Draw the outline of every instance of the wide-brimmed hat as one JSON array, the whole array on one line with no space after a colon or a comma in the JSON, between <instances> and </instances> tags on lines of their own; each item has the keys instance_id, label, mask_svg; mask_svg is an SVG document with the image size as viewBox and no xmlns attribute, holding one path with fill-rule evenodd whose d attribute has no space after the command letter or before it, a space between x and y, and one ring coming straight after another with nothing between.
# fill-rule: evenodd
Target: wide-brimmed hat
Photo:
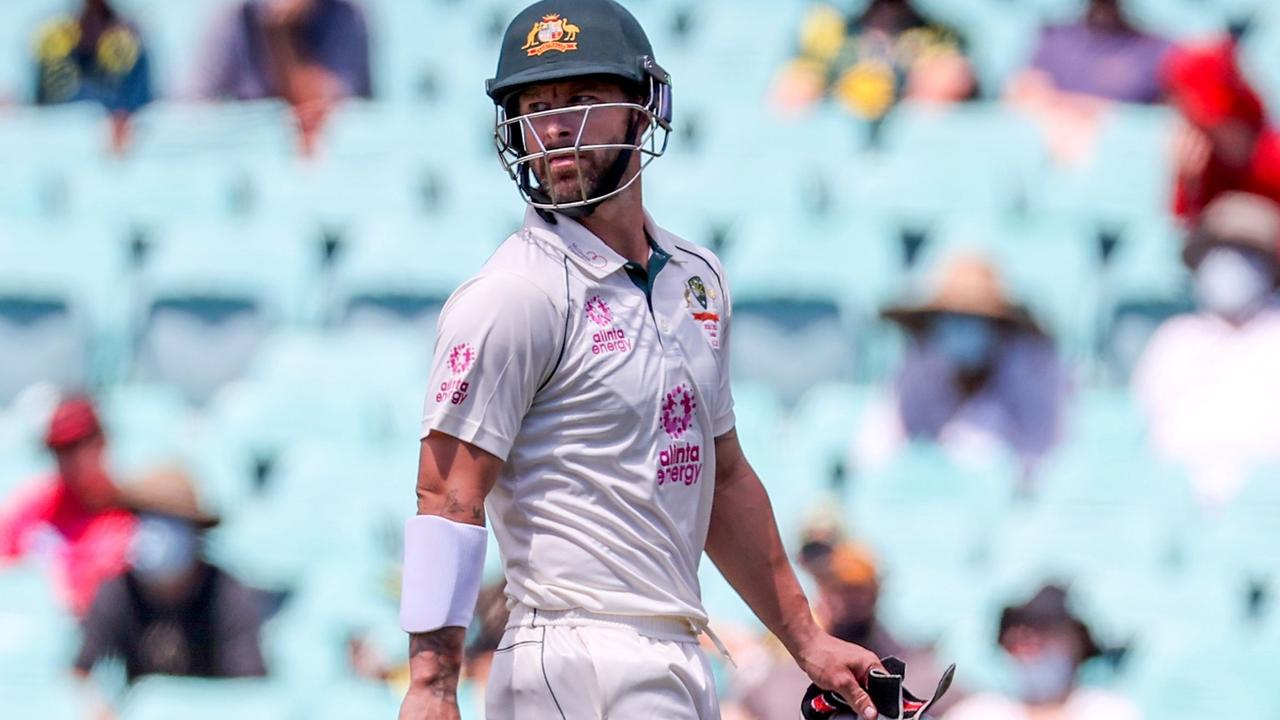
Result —
<instances>
[{"instance_id":1,"label":"wide-brimmed hat","mask_svg":"<svg viewBox=\"0 0 1280 720\"><path fill-rule=\"evenodd\" d=\"M1006 607L1001 613L998 637L1002 640L1008 630L1014 627L1025 627L1041 630L1067 628L1075 632L1081 643L1083 659L1088 659L1102 655L1102 649L1095 641L1087 625L1071 611L1068 605L1068 591L1060 585L1047 585L1039 590L1031 599L1024 604Z\"/></svg>"},{"instance_id":2,"label":"wide-brimmed hat","mask_svg":"<svg viewBox=\"0 0 1280 720\"><path fill-rule=\"evenodd\" d=\"M1229 192L1216 197L1204 210L1194 231L1188 236L1182 255L1183 261L1190 267L1196 267L1211 246L1221 244L1232 245L1258 251L1280 262L1280 204L1266 197L1243 192Z\"/></svg>"},{"instance_id":3,"label":"wide-brimmed hat","mask_svg":"<svg viewBox=\"0 0 1280 720\"><path fill-rule=\"evenodd\" d=\"M100 421L91 400L87 396L77 395L65 399L55 408L45 435L45 446L54 452L71 447L102 432Z\"/></svg>"},{"instance_id":4,"label":"wide-brimmed hat","mask_svg":"<svg viewBox=\"0 0 1280 720\"><path fill-rule=\"evenodd\" d=\"M184 470L174 467L161 467L148 472L121 489L121 505L134 512L164 515L189 521L203 528L213 527L221 521L219 517L206 511L198 499L194 482Z\"/></svg>"},{"instance_id":5,"label":"wide-brimmed hat","mask_svg":"<svg viewBox=\"0 0 1280 720\"><path fill-rule=\"evenodd\" d=\"M920 331L933 316L945 313L972 315L1007 323L1041 335L1041 330L1026 308L1010 299L994 266L983 258L975 256L962 256L954 259L942 267L935 280L932 290L923 302L890 306L882 310L881 316L912 331Z\"/></svg>"}]
</instances>

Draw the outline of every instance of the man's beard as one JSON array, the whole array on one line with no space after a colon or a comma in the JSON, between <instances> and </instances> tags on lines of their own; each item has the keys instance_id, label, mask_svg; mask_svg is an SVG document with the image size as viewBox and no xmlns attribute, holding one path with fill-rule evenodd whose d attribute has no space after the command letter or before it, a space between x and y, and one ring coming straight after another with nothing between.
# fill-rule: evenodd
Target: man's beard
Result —
<instances>
[{"instance_id":1,"label":"man's beard","mask_svg":"<svg viewBox=\"0 0 1280 720\"><path fill-rule=\"evenodd\" d=\"M615 148L609 149L584 151L578 154L579 162L575 165L550 174L549 161L555 158L575 157L569 153L554 155L549 158L538 159L531 163L533 173L541 188L554 203L567 203L587 201L611 192L613 188L603 188L605 178L623 150Z\"/></svg>"}]
</instances>

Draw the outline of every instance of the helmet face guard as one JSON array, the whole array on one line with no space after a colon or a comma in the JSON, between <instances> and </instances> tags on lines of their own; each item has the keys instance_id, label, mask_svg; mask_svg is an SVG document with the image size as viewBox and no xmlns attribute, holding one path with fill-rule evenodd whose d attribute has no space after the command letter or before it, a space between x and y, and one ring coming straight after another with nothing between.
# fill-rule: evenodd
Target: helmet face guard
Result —
<instances>
[{"instance_id":1,"label":"helmet face guard","mask_svg":"<svg viewBox=\"0 0 1280 720\"><path fill-rule=\"evenodd\" d=\"M649 163L665 153L671 128L672 115L671 88L667 73L646 57L647 97L643 102L622 102L572 106L522 115L515 114L515 106L510 102L497 104L494 138L499 158L527 204L538 210L564 212L571 215L587 215L599 204L624 192L635 183ZM593 114L617 108L631 112L625 142L584 144L583 137ZM534 127L534 121L550 117L580 115L581 120L572 145L548 149ZM533 169L541 163L550 173L550 160L562 157L574 157L577 169L577 190L558 196L554 188L541 183ZM618 150L618 157L604 172L593 195L581 165L583 153ZM641 155L640 167L632 176L625 177L633 152ZM536 147L526 147L525 137L536 143Z\"/></svg>"}]
</instances>

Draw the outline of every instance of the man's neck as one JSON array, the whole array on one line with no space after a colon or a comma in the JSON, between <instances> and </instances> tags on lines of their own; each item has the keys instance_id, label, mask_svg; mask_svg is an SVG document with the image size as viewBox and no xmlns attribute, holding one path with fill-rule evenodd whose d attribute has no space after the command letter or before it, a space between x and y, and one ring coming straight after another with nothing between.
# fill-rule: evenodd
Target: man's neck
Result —
<instances>
[{"instance_id":1,"label":"man's neck","mask_svg":"<svg viewBox=\"0 0 1280 720\"><path fill-rule=\"evenodd\" d=\"M650 253L645 230L645 219L639 181L625 192L601 204L589 215L579 219L580 223L612 249L624 258L645 267Z\"/></svg>"}]
</instances>

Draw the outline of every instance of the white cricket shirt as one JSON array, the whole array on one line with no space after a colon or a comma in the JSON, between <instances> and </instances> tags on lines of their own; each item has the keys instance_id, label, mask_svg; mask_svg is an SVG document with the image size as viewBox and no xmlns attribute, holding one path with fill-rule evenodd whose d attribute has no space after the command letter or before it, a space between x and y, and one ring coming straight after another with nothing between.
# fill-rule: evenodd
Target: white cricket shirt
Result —
<instances>
[{"instance_id":1,"label":"white cricket shirt","mask_svg":"<svg viewBox=\"0 0 1280 720\"><path fill-rule=\"evenodd\" d=\"M735 426L728 365L729 292L716 256L659 228L646 216L652 251L649 293L642 273L576 221L558 214L553 225L530 209L523 228L506 240L477 275L455 291L442 310L422 434L439 430L506 460L498 481L485 505L503 559L508 594L517 602L547 611L579 608L598 613L675 616L704 621L697 572L708 529L715 479L715 439Z\"/></svg>"}]
</instances>

